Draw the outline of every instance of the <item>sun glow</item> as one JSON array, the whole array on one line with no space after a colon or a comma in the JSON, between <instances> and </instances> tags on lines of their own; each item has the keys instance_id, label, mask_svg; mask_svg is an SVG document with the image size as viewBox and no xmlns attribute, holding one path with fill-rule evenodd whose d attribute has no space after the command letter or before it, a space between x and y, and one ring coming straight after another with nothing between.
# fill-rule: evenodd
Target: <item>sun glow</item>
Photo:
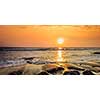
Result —
<instances>
[{"instance_id":1,"label":"sun glow","mask_svg":"<svg viewBox=\"0 0 100 100\"><path fill-rule=\"evenodd\" d=\"M63 44L64 42L64 38L58 38L57 41L58 44Z\"/></svg>"},{"instance_id":2,"label":"sun glow","mask_svg":"<svg viewBox=\"0 0 100 100\"><path fill-rule=\"evenodd\" d=\"M63 61L62 52L60 49L58 52L58 57L57 61L60 62L62 62Z\"/></svg>"}]
</instances>

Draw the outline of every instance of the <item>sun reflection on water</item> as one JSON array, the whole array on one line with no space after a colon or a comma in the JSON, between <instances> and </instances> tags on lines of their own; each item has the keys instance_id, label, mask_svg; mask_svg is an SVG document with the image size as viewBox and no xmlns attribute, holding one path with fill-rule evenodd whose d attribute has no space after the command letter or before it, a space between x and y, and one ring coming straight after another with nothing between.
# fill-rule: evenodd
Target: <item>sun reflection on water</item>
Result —
<instances>
[{"instance_id":1,"label":"sun reflection on water","mask_svg":"<svg viewBox=\"0 0 100 100\"><path fill-rule=\"evenodd\" d=\"M57 55L57 61L59 62L63 62L64 61L62 51L60 48L57 52L58 57Z\"/></svg>"}]
</instances>

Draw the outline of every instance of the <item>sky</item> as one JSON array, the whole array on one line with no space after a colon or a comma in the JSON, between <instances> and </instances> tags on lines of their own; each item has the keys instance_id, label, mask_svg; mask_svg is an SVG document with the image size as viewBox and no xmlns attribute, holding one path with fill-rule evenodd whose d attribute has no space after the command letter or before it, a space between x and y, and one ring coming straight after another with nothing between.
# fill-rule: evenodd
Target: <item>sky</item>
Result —
<instances>
[{"instance_id":1,"label":"sky","mask_svg":"<svg viewBox=\"0 0 100 100\"><path fill-rule=\"evenodd\" d=\"M0 26L0 47L56 47L60 45L57 43L57 39L61 37L64 38L64 44L63 42L62 46L67 47L100 47L100 26L92 25L79 25L81 26L74 25L70 26L72 25L11 25L2 25L4 26Z\"/></svg>"}]
</instances>

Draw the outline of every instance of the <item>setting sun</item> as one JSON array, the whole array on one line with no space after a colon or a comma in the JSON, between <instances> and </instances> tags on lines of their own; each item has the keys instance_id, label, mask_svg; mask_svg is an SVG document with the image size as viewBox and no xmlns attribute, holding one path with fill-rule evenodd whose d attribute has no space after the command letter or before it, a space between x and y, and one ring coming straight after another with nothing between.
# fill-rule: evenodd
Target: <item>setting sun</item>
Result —
<instances>
[{"instance_id":1,"label":"setting sun","mask_svg":"<svg viewBox=\"0 0 100 100\"><path fill-rule=\"evenodd\" d=\"M58 44L63 44L64 42L64 38L58 38L57 41Z\"/></svg>"}]
</instances>

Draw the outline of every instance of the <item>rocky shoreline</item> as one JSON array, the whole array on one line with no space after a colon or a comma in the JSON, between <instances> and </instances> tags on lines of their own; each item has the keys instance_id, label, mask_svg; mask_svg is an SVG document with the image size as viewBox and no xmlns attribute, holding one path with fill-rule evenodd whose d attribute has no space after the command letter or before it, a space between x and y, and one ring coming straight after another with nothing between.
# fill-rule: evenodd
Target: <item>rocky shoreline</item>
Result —
<instances>
[{"instance_id":1,"label":"rocky shoreline","mask_svg":"<svg viewBox=\"0 0 100 100\"><path fill-rule=\"evenodd\" d=\"M29 64L27 63L26 65L18 66L4 68L0 68L0 74L3 75L100 75L100 63L88 62L90 63L78 64L62 63L49 64L41 65Z\"/></svg>"},{"instance_id":2,"label":"rocky shoreline","mask_svg":"<svg viewBox=\"0 0 100 100\"><path fill-rule=\"evenodd\" d=\"M19 60L13 63L16 63L12 65L10 63L11 61L8 63L11 65L7 67L0 67L0 75L100 75L100 61L83 62L74 63L66 62L57 62L45 61L41 61L37 62L39 61L34 62L34 57L31 57L27 58L23 58L22 57L21 62Z\"/></svg>"}]
</instances>

